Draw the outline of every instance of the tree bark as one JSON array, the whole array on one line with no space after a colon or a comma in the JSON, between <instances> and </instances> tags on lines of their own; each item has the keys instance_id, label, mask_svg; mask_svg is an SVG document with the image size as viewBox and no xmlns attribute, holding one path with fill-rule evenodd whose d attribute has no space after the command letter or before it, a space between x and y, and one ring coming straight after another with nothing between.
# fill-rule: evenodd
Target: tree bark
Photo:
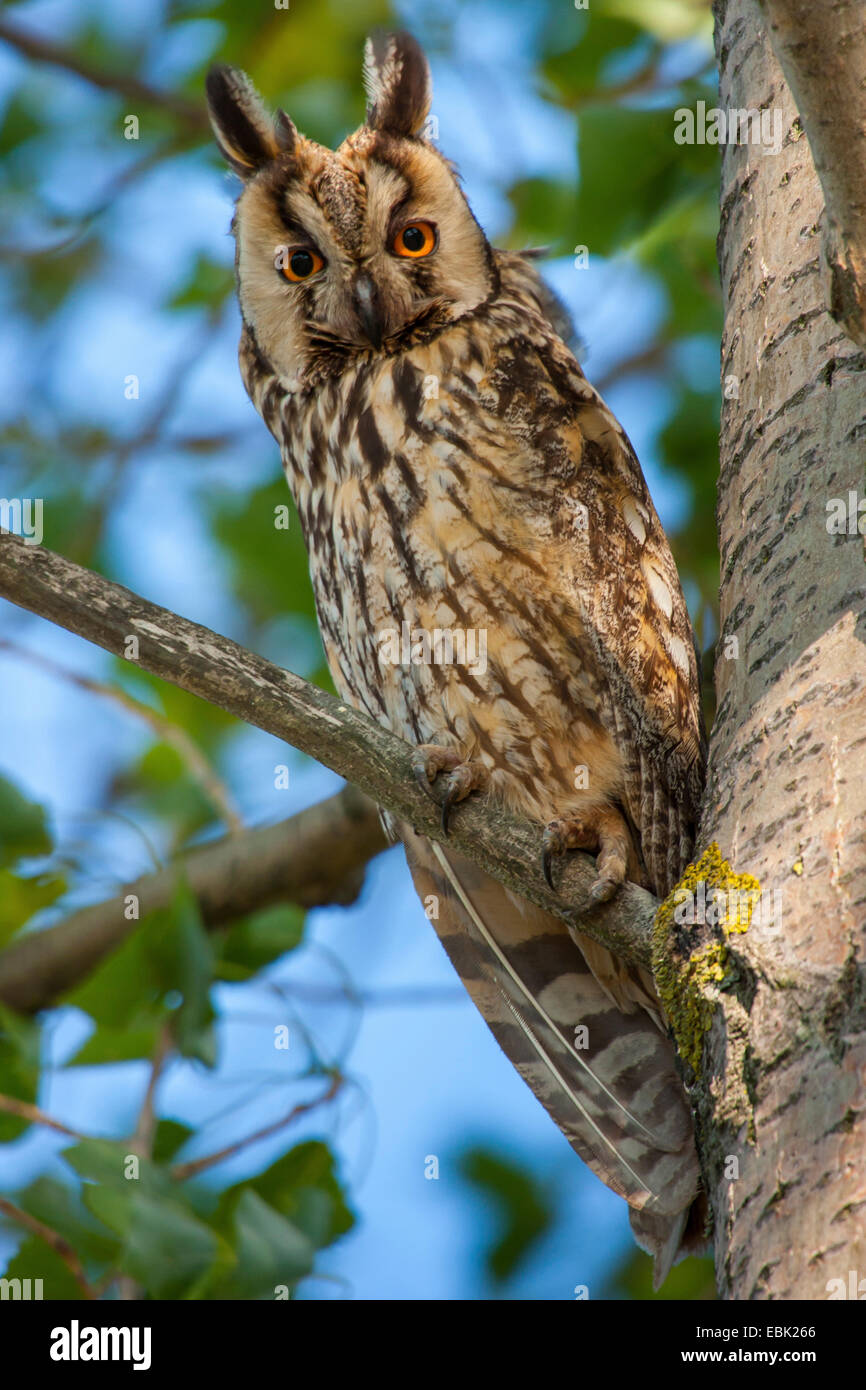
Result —
<instances>
[{"instance_id":1,"label":"tree bark","mask_svg":"<svg viewBox=\"0 0 866 1390\"><path fill-rule=\"evenodd\" d=\"M797 106L824 195L823 246L825 296L830 312L857 345L866 348L866 18L862 0L761 0L776 56Z\"/></svg>"},{"instance_id":2,"label":"tree bark","mask_svg":"<svg viewBox=\"0 0 866 1390\"><path fill-rule=\"evenodd\" d=\"M748 143L723 148L719 253L725 308L719 521L722 563L721 629L716 670L718 713L711 743L709 786L701 842L716 842L733 866L780 893L781 919L753 918L746 931L731 931L711 1024L703 1038L702 1081L698 1103L699 1136L714 1212L719 1293L733 1299L821 1299L854 1270L866 1277L866 995L864 975L866 900L866 579L863 535L830 531L833 500L863 497L864 358L826 312L818 234L824 200L815 165L755 0L721 0L715 8L721 108L780 109L786 138L776 156ZM837 167L851 154L841 142L831 155Z\"/></svg>"}]
</instances>

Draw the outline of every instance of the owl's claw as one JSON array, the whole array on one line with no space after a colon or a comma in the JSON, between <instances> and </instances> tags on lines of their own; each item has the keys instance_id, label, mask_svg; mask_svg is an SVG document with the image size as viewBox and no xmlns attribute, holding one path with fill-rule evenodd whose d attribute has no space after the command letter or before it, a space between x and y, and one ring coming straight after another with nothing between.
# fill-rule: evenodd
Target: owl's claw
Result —
<instances>
[{"instance_id":1,"label":"owl's claw","mask_svg":"<svg viewBox=\"0 0 866 1390\"><path fill-rule=\"evenodd\" d=\"M453 806L464 799L473 791L483 784L478 775L478 764L468 763L460 763L446 779L444 793L441 804L442 811L441 822L443 833L447 835L450 813Z\"/></svg>"},{"instance_id":2,"label":"owl's claw","mask_svg":"<svg viewBox=\"0 0 866 1390\"><path fill-rule=\"evenodd\" d=\"M438 745L423 744L414 748L411 755L411 764L415 778L419 785L437 805L439 801L433 790L433 784L440 771L453 771L460 763L459 751Z\"/></svg>"},{"instance_id":3,"label":"owl's claw","mask_svg":"<svg viewBox=\"0 0 866 1390\"><path fill-rule=\"evenodd\" d=\"M598 905L611 899L626 876L629 843L628 830L619 812L612 808L603 808L582 816L567 816L550 822L544 832L542 844L542 867L545 880L552 890L556 891L552 874L554 858L562 856L570 849L581 849L597 854L597 877L590 889L590 900Z\"/></svg>"},{"instance_id":4,"label":"owl's claw","mask_svg":"<svg viewBox=\"0 0 866 1390\"><path fill-rule=\"evenodd\" d=\"M441 808L441 823L443 834L447 835L451 809L454 805L463 800L473 791L482 789L487 783L487 770L480 762L462 761L459 751L448 747L432 744L417 746L413 751L411 761L415 777L421 787ZM434 789L434 782L441 771L449 774L444 780L442 795L437 795Z\"/></svg>"},{"instance_id":5,"label":"owl's claw","mask_svg":"<svg viewBox=\"0 0 866 1390\"><path fill-rule=\"evenodd\" d=\"M542 854L542 868L544 879L551 890L555 892L555 887L552 875L552 851L548 848L544 846Z\"/></svg>"},{"instance_id":6,"label":"owl's claw","mask_svg":"<svg viewBox=\"0 0 866 1390\"><path fill-rule=\"evenodd\" d=\"M542 869L545 880L552 891L556 891L553 876L553 866L554 858L563 855L568 847L562 833L564 822L560 821L553 821L545 828L542 845Z\"/></svg>"}]
</instances>

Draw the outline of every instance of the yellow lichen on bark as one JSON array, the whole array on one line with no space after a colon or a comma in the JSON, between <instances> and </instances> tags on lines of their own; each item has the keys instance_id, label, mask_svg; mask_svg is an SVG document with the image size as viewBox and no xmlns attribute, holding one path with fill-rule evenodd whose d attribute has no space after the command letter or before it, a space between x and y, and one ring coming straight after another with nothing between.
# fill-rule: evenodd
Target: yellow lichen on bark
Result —
<instances>
[{"instance_id":1,"label":"yellow lichen on bark","mask_svg":"<svg viewBox=\"0 0 866 1390\"><path fill-rule=\"evenodd\" d=\"M717 1007L717 994L728 976L730 937L748 931L754 906L762 894L759 882L750 874L735 874L715 843L711 844L698 861L690 865L677 885L658 908L653 926L652 961L658 991L681 1057L699 1078L704 1041ZM699 940L690 950L684 928L696 927Z\"/></svg>"}]
</instances>

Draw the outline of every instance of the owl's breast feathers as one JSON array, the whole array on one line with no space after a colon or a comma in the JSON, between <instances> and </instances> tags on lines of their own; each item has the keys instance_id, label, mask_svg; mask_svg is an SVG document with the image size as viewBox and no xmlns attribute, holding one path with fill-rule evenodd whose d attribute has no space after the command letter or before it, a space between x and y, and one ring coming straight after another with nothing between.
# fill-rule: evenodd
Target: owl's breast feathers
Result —
<instances>
[{"instance_id":1,"label":"owl's breast feathers","mask_svg":"<svg viewBox=\"0 0 866 1390\"><path fill-rule=\"evenodd\" d=\"M311 389L287 390L256 351L254 338L242 343L241 364L248 390L279 443L307 540L323 641L340 693L413 742L450 741L489 766L492 792L540 821L610 802L622 808L632 828L650 886L664 894L677 879L690 855L703 782L704 744L694 641L674 562L630 443L546 318L554 302L529 261L499 252L501 290L490 302L446 330L392 356L362 352Z\"/></svg>"}]
</instances>

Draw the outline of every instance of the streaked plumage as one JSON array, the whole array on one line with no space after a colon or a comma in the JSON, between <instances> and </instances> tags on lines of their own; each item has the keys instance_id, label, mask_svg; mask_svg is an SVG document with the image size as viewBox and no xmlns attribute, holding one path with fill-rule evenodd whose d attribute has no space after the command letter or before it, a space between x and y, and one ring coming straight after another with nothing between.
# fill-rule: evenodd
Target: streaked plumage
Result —
<instances>
[{"instance_id":1,"label":"streaked plumage","mask_svg":"<svg viewBox=\"0 0 866 1390\"><path fill-rule=\"evenodd\" d=\"M323 642L341 696L414 744L434 746L418 766L461 797L477 787L548 826L547 847L599 850L598 897L609 897L624 876L666 894L689 861L703 784L704 746L693 635L672 558L630 443L566 347L567 318L528 257L492 249L472 216L450 165L420 133L430 104L427 64L413 40L399 35L367 46L368 121L334 153L303 139L281 111L272 124L242 73L216 68L207 87L219 145L244 181L234 222L243 328L239 361L246 389L278 443L305 534ZM629 1200L635 1231L665 1271L678 1250L699 1183L691 1120L651 978L582 937L577 947L561 922L517 899L461 858L398 826L418 891L441 899L436 929L464 982L507 1053L579 1152L605 1182ZM411 629L485 633L487 663L384 660L383 633ZM408 225L414 245L435 234L435 249L418 260L396 249ZM297 283L287 283L279 255L304 268L322 265ZM589 1047L573 1047L574 1028L588 1026Z\"/></svg>"}]
</instances>

